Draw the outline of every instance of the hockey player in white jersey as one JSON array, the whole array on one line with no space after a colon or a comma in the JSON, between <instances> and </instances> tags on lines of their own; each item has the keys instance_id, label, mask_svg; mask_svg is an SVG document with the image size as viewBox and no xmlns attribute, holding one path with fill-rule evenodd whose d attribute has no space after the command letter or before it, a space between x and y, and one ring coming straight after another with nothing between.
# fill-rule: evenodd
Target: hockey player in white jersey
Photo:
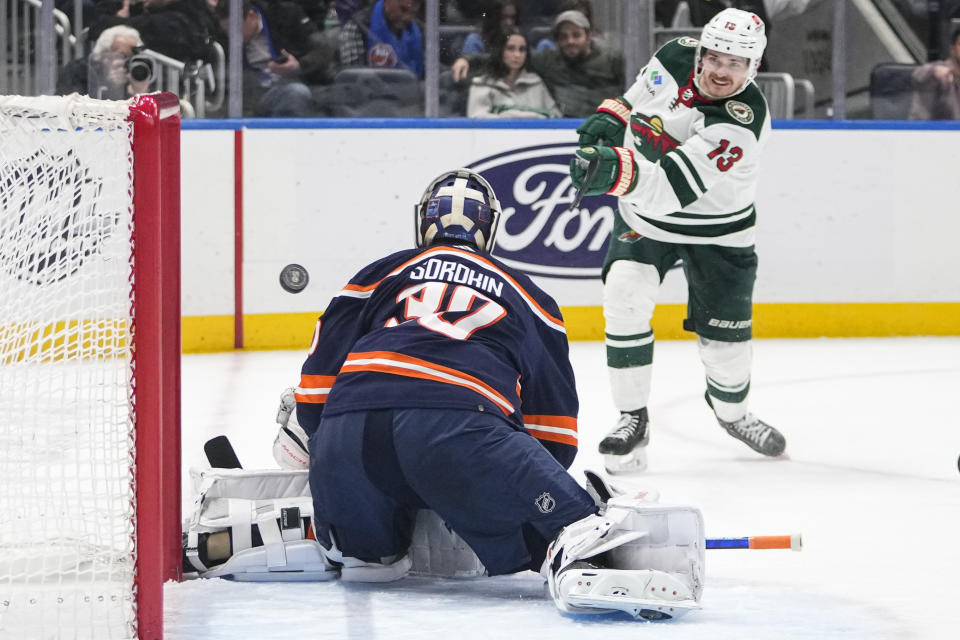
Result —
<instances>
[{"instance_id":1,"label":"hockey player in white jersey","mask_svg":"<svg viewBox=\"0 0 960 640\"><path fill-rule=\"evenodd\" d=\"M611 472L645 469L654 338L650 323L660 285L668 270L680 260L688 285L688 310L684 328L698 334L700 355L706 372L706 399L721 427L762 455L779 456L786 448L782 434L747 411L751 367L752 299L757 263L754 247L756 212L754 202L761 153L771 132L766 101L753 80L766 44L763 22L754 13L728 8L718 13L704 28L700 40L679 37L659 49L624 95L606 100L577 130L581 148L569 167L573 184L587 195L608 194L619 196L619 209L603 271L607 361L615 407L622 413L615 427L599 445Z\"/></svg>"}]
</instances>

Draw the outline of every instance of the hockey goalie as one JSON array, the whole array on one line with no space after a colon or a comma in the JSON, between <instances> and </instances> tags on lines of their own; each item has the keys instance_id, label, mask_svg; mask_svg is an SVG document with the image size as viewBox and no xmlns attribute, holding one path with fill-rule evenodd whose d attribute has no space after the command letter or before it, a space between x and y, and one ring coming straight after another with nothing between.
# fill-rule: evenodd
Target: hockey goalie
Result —
<instances>
[{"instance_id":1,"label":"hockey goalie","mask_svg":"<svg viewBox=\"0 0 960 640\"><path fill-rule=\"evenodd\" d=\"M456 168L431 180L413 209L416 248L396 252L362 268L331 301L316 328L297 388L284 394L278 419L282 425L273 450L284 471L214 470L197 474L197 503L187 528L186 559L202 576L231 576L238 580L327 579L362 582L391 582L412 573L442 576L492 576L530 570L543 574L556 605L565 612L623 612L645 619L672 618L696 607L703 587L703 520L696 508L663 506L645 496L614 495L596 475L585 489L567 472L576 454L578 401L562 317L556 302L524 275L491 256L501 212L493 187L475 171Z\"/></svg>"}]
</instances>

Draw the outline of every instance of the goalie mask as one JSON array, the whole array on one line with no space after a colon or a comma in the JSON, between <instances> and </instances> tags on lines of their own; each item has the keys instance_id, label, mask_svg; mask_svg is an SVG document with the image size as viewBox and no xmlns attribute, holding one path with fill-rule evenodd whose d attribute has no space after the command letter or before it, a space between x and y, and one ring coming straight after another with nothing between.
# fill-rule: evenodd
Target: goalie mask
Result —
<instances>
[{"instance_id":1,"label":"goalie mask","mask_svg":"<svg viewBox=\"0 0 960 640\"><path fill-rule=\"evenodd\" d=\"M732 7L718 12L703 28L696 52L696 68L694 80L698 89L702 91L701 76L703 69L703 57L707 49L748 59L748 74L742 85L724 98L739 94L755 76L767 42L764 22L755 14Z\"/></svg>"},{"instance_id":2,"label":"goalie mask","mask_svg":"<svg viewBox=\"0 0 960 640\"><path fill-rule=\"evenodd\" d=\"M417 247L429 246L444 240L456 243L470 244L487 253L492 251L501 211L500 204L490 184L479 174L467 169L457 169L442 174L430 182L415 209L415 239Z\"/></svg>"}]
</instances>

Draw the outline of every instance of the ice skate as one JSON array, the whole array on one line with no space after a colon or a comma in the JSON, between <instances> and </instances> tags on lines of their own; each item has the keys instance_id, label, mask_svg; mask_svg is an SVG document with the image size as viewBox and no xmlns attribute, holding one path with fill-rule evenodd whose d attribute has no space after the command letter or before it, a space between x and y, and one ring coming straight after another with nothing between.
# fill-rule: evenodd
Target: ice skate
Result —
<instances>
[{"instance_id":1,"label":"ice skate","mask_svg":"<svg viewBox=\"0 0 960 640\"><path fill-rule=\"evenodd\" d=\"M764 455L774 457L781 455L785 449L785 438L777 429L759 419L750 412L744 417L734 422L728 422L717 417L718 422L730 435L746 444L755 451ZM709 394L705 392L705 398L708 404L713 408Z\"/></svg>"},{"instance_id":2,"label":"ice skate","mask_svg":"<svg viewBox=\"0 0 960 640\"><path fill-rule=\"evenodd\" d=\"M638 410L626 412L622 412L615 427L601 442L598 449L604 457L604 464L607 472L612 474L642 471L647 468L646 447L649 441L648 422L648 413L645 407Z\"/></svg>"},{"instance_id":3,"label":"ice skate","mask_svg":"<svg viewBox=\"0 0 960 640\"><path fill-rule=\"evenodd\" d=\"M764 422L749 412L747 415L735 422L726 422L718 418L719 424L732 436L743 442L756 451L764 455L773 457L781 455L785 449L785 439L781 433L770 425Z\"/></svg>"}]
</instances>

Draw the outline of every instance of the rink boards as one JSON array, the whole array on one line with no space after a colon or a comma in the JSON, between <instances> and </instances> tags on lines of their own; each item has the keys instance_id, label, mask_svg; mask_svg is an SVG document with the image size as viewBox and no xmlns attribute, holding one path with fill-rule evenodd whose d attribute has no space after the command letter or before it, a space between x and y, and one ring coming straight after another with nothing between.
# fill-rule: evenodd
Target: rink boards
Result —
<instances>
[{"instance_id":1,"label":"rink boards","mask_svg":"<svg viewBox=\"0 0 960 640\"><path fill-rule=\"evenodd\" d=\"M182 137L182 298L184 351L307 346L316 316L356 270L372 260L412 244L412 209L428 179L454 166L469 166L491 179L503 203L505 212L496 255L525 271L560 302L572 339L601 339L603 330L599 270L616 204L611 197L586 197L577 211L568 212L572 193L565 165L575 147L577 121L487 122L448 120L185 121ZM960 253L954 248L960 232L960 184L952 175L960 159L960 128L952 123L848 123L777 122L765 154L757 198L759 270L755 301L755 336L960 335ZM686 296L682 274L677 269L666 278L654 322L658 338L681 338ZM304 266L310 275L309 285L297 295L280 288L279 271L290 262Z\"/></svg>"}]
</instances>

